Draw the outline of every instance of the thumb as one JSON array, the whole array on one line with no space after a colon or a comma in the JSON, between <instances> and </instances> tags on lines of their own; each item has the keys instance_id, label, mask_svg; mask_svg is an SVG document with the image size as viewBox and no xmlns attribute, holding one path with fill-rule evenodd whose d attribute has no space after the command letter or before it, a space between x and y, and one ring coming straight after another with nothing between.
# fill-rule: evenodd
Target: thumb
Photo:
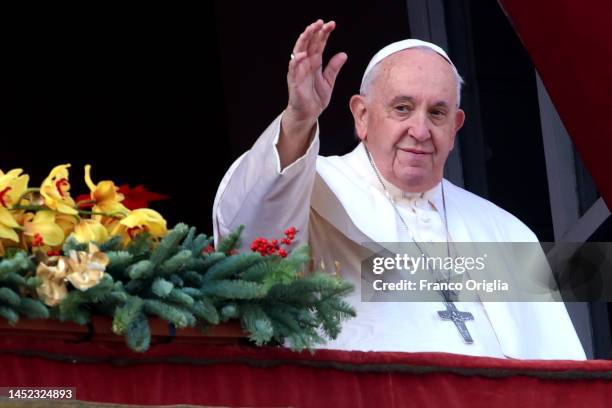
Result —
<instances>
[{"instance_id":1,"label":"thumb","mask_svg":"<svg viewBox=\"0 0 612 408\"><path fill-rule=\"evenodd\" d=\"M333 87L338 74L343 65L347 61L348 57L346 53L341 52L335 55L329 62L322 75L332 88Z\"/></svg>"}]
</instances>

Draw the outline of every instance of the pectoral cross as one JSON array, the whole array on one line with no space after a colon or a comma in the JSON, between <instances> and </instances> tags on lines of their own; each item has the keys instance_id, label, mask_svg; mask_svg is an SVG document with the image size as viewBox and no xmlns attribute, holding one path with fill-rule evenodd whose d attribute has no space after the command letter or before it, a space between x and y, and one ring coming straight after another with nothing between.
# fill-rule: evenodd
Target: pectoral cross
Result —
<instances>
[{"instance_id":1,"label":"pectoral cross","mask_svg":"<svg viewBox=\"0 0 612 408\"><path fill-rule=\"evenodd\" d=\"M466 344L472 344L473 340L464 322L467 321L474 320L473 315L469 312L463 312L458 310L453 302L448 302L444 302L447 310L441 311L437 311L440 318L444 320L450 320L454 323Z\"/></svg>"}]
</instances>

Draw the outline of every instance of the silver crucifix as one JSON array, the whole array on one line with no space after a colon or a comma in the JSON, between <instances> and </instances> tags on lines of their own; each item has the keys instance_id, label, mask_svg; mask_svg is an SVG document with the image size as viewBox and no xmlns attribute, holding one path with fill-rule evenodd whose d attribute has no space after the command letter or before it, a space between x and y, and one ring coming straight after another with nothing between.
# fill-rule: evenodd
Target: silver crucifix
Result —
<instances>
[{"instance_id":1,"label":"silver crucifix","mask_svg":"<svg viewBox=\"0 0 612 408\"><path fill-rule=\"evenodd\" d=\"M469 312L463 312L458 310L453 302L444 302L447 310L441 311L437 311L440 318L444 320L450 320L454 323L466 344L472 344L473 340L464 322L467 321L474 320L473 315Z\"/></svg>"}]
</instances>

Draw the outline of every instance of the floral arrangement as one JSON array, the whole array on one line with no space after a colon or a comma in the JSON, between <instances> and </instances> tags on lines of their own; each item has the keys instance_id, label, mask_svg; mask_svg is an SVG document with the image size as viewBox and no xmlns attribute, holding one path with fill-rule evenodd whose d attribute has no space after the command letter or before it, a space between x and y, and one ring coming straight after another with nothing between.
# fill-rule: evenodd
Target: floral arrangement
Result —
<instances>
[{"instance_id":1,"label":"floral arrangement","mask_svg":"<svg viewBox=\"0 0 612 408\"><path fill-rule=\"evenodd\" d=\"M309 260L307 247L289 250L298 231L293 227L287 229L282 240L255 239L250 246L251 252L237 253L242 227L223 239L214 248L212 239L181 223L169 231L165 220L158 212L146 207L148 201L167 197L148 192L142 186L131 190L126 186L118 187L108 179L95 183L91 177L91 166L85 166L85 181L90 193L72 199L69 178L70 163L55 167L38 188L29 187L29 177L19 168L0 174L0 315L14 325L21 315L31 318L49 318L89 325L92 315L104 315L113 317L113 332L124 336L129 347L138 351L147 351L150 342L149 317L156 316L176 327L199 327L203 329L231 319L238 319L251 340L258 345L288 342L293 349L309 348L337 335L343 320L356 314L343 299L353 288L335 276L306 270Z\"/></svg>"}]
</instances>

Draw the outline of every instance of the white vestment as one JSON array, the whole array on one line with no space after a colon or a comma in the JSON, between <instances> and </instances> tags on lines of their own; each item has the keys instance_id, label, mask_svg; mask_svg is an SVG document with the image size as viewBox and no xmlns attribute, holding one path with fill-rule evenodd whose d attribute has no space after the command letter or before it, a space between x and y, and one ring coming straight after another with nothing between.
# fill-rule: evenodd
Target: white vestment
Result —
<instances>
[{"instance_id":1,"label":"white vestment","mask_svg":"<svg viewBox=\"0 0 612 408\"><path fill-rule=\"evenodd\" d=\"M442 302L361 302L361 261L372 254L359 244L366 242L410 242L413 236L416 241L438 241L446 239L446 231L441 216L442 206L440 185L424 194L404 194L392 185L386 184L409 230L401 221L381 186L361 144L352 152L344 156L319 157L318 127L314 138L305 155L281 171L276 145L280 132L280 115L260 137L251 149L234 162L221 182L213 208L215 242L241 224L246 225L242 235L243 250L259 235L269 239L282 239L284 229L294 225L298 231L293 247L308 242L316 266L322 265L332 274L339 266L338 275L355 284L356 290L347 300L357 309L357 317L344 322L342 331L337 339L326 344L324 348L370 351L447 352L460 354L527 359L585 359L585 355L563 302L458 302L457 309L472 312L475 320L465 323L474 340L474 344L465 344L453 323L441 320L436 312L444 309ZM449 235L456 242L537 242L536 236L517 218L486 200L443 180Z\"/></svg>"}]
</instances>

